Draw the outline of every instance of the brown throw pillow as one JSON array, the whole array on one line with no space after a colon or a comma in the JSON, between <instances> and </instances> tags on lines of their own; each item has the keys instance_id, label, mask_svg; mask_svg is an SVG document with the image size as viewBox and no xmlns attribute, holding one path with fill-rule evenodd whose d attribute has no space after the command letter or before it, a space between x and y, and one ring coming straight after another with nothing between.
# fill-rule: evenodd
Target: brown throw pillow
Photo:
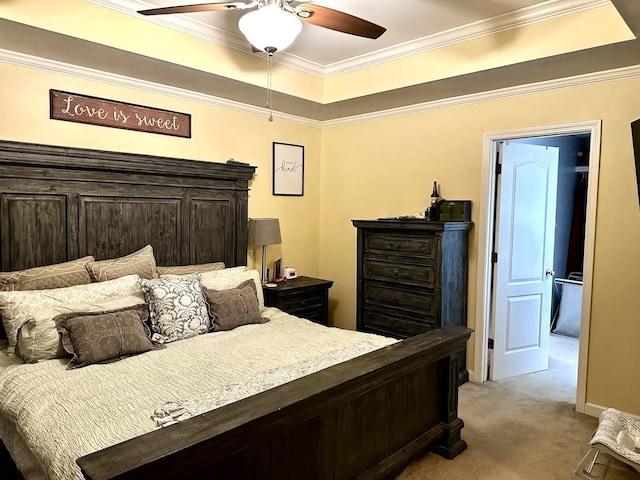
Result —
<instances>
[{"instance_id":1,"label":"brown throw pillow","mask_svg":"<svg viewBox=\"0 0 640 480\"><path fill-rule=\"evenodd\" d=\"M150 332L145 323L148 317L148 309L145 303L131 307L109 311L80 313L76 312L57 315L54 320L59 331L62 335L62 343L65 350L74 357L68 362L68 368L78 368L97 363L109 363L133 355L163 347L152 343L150 339Z\"/></svg>"},{"instance_id":2,"label":"brown throw pillow","mask_svg":"<svg viewBox=\"0 0 640 480\"><path fill-rule=\"evenodd\" d=\"M0 291L12 291L39 290L59 288L91 283L91 278L85 266L95 258L91 256L86 256L72 261L10 272L0 272Z\"/></svg>"},{"instance_id":3,"label":"brown throw pillow","mask_svg":"<svg viewBox=\"0 0 640 480\"><path fill-rule=\"evenodd\" d=\"M89 262L87 265L87 269L95 281L104 281L113 279L132 274L136 274L143 278L149 279L157 277L156 268L156 263L152 246L148 245L135 252L125 256L113 259Z\"/></svg>"},{"instance_id":4,"label":"brown throw pillow","mask_svg":"<svg viewBox=\"0 0 640 480\"><path fill-rule=\"evenodd\" d=\"M193 273L200 273L221 270L225 268L224 262L216 262L212 263L178 266L157 266L156 270L158 275L187 275Z\"/></svg>"},{"instance_id":5,"label":"brown throw pillow","mask_svg":"<svg viewBox=\"0 0 640 480\"><path fill-rule=\"evenodd\" d=\"M270 319L261 316L257 295L255 283L252 279L243 282L234 288L223 290L208 289L203 286L202 288L209 305L209 312L212 318L212 330L217 331L230 330L239 326L250 324L260 324L268 322Z\"/></svg>"}]
</instances>

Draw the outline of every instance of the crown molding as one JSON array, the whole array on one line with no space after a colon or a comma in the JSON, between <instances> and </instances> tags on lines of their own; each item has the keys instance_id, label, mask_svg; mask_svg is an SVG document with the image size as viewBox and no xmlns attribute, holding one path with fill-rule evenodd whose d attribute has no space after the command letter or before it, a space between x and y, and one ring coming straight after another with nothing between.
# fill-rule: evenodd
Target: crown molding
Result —
<instances>
[{"instance_id":1,"label":"crown molding","mask_svg":"<svg viewBox=\"0 0 640 480\"><path fill-rule=\"evenodd\" d=\"M111 9L124 14L151 22L175 30L218 44L247 53L252 53L250 48L243 36L232 32L228 32L190 17L180 15L168 16L140 16L137 11L156 7L158 6L141 0L84 0L88 2Z\"/></svg>"},{"instance_id":2,"label":"crown molding","mask_svg":"<svg viewBox=\"0 0 640 480\"><path fill-rule=\"evenodd\" d=\"M322 128L328 128L368 122L394 117L414 114L428 111L472 104L489 101L506 99L519 96L550 92L556 90L583 86L598 83L636 78L640 77L640 65L626 67L599 72L568 77L560 79L528 84L454 97L380 111L372 113L352 116L322 122Z\"/></svg>"},{"instance_id":3,"label":"crown molding","mask_svg":"<svg viewBox=\"0 0 640 480\"><path fill-rule=\"evenodd\" d=\"M611 0L549 0L542 3L490 18L408 42L324 66L297 56L285 51L279 53L277 58L273 58L274 62L303 72L325 78L336 76L440 48L507 30L520 27L611 4ZM231 33L186 16L148 16L145 20L245 53L252 53L245 38L241 35ZM136 11L157 6L141 0L84 0L94 4L115 10L121 13L140 18Z\"/></svg>"},{"instance_id":4,"label":"crown molding","mask_svg":"<svg viewBox=\"0 0 640 480\"><path fill-rule=\"evenodd\" d=\"M52 73L66 75L116 86L141 90L148 92L201 103L211 106L249 114L261 116L267 119L268 113L266 109L197 92L147 81L125 76L61 62L12 51L0 49L0 62L36 69ZM322 122L273 110L274 119L316 128L321 128Z\"/></svg>"},{"instance_id":5,"label":"crown molding","mask_svg":"<svg viewBox=\"0 0 640 480\"><path fill-rule=\"evenodd\" d=\"M289 114L282 112L274 111L274 119L315 128L329 128L374 121L389 118L414 114L441 109L546 92L563 89L584 86L598 83L636 78L640 77L640 65L631 66L552 80L459 96L364 114L322 121ZM263 117L267 118L267 111L263 108L206 94L79 66L7 50L0 49L0 62L46 71L52 73L66 75L121 87L136 89L158 94L201 103L208 105Z\"/></svg>"},{"instance_id":6,"label":"crown molding","mask_svg":"<svg viewBox=\"0 0 640 480\"><path fill-rule=\"evenodd\" d=\"M415 55L508 30L546 21L611 4L611 0L549 0L549 1L455 28L391 47L325 66L323 74L326 78L343 74L380 64Z\"/></svg>"},{"instance_id":7,"label":"crown molding","mask_svg":"<svg viewBox=\"0 0 640 480\"><path fill-rule=\"evenodd\" d=\"M235 50L248 54L264 57L263 53L253 52L244 36L223 30L207 23L185 16L178 15L168 16L147 16L142 19L150 22ZM272 62L279 64L313 75L322 77L325 69L321 65L291 54L287 52L279 52L277 56L272 57ZM90 3L105 7L130 16L141 18L137 11L158 6L141 0L84 0Z\"/></svg>"}]
</instances>

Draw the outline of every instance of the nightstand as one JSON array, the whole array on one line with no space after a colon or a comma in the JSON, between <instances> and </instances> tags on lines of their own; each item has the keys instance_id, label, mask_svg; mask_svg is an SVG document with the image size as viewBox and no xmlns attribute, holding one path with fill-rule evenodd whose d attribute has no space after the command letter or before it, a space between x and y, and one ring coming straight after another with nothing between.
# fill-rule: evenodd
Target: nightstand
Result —
<instances>
[{"instance_id":1,"label":"nightstand","mask_svg":"<svg viewBox=\"0 0 640 480\"><path fill-rule=\"evenodd\" d=\"M325 280L311 277L299 276L298 278L285 281L278 283L276 287L269 287L263 286L265 305L275 307L290 314L310 320L324 325L328 325L328 290L333 285L333 281Z\"/></svg>"}]
</instances>

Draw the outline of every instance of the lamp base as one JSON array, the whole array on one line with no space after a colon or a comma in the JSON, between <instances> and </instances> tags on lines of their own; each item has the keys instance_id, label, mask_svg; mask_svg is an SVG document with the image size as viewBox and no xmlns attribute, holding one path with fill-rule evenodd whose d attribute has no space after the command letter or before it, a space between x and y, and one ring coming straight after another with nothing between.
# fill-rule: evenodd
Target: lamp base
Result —
<instances>
[{"instance_id":1,"label":"lamp base","mask_svg":"<svg viewBox=\"0 0 640 480\"><path fill-rule=\"evenodd\" d=\"M268 282L268 271L266 267L266 245L262 245L262 269L261 273L262 277L262 285L266 285Z\"/></svg>"}]
</instances>

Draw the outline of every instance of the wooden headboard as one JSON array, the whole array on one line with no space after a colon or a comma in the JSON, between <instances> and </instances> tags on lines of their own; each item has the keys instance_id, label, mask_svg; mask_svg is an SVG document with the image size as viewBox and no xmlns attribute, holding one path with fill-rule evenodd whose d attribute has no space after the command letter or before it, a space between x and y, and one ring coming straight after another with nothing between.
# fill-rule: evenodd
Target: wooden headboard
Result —
<instances>
[{"instance_id":1,"label":"wooden headboard","mask_svg":"<svg viewBox=\"0 0 640 480\"><path fill-rule=\"evenodd\" d=\"M223 261L227 266L246 265L247 245L248 185L256 167L123 153L12 142L0 141L0 266L3 272L62 262L91 254L98 260L126 255L148 244L152 244L158 265L179 265Z\"/></svg>"}]
</instances>

